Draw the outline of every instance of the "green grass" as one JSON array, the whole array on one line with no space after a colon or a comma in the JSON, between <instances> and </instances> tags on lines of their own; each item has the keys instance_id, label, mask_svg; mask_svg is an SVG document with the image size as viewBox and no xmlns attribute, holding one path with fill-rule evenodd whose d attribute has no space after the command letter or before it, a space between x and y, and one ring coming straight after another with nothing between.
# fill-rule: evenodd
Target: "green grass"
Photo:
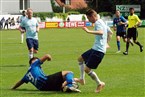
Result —
<instances>
[{"instance_id":1,"label":"green grass","mask_svg":"<svg viewBox=\"0 0 145 97\"><path fill-rule=\"evenodd\" d=\"M93 81L86 74L86 85L80 87L81 93L73 93L67 94L69 93L55 92L42 92L35 89L35 87L30 84L25 84L20 87L16 90L9 90L18 80L20 80L25 73L28 67L28 52L27 48L26 43L20 45L20 32L16 30L2 30L0 33L0 61L0 97L70 97L76 97L74 96L81 97L121 97L144 97L145 90L144 88L145 84L144 77L145 77L144 72L145 67L144 66L145 61L144 54L139 52L139 48L135 45L130 47L128 56L124 56L122 53L116 54L117 48L116 44L115 33L110 43L111 48L108 49L104 59L97 70L94 70L98 75L102 81L106 83L105 89L99 94L93 93L96 86L95 82ZM45 62L43 65L44 72L47 74L51 74L63 70L69 70L74 71L75 77L79 77L79 71L77 62L77 58L85 51L91 48L93 44L94 40L94 36L86 33L81 29L41 29L39 33L39 52L36 56L40 57L47 53L50 53L54 59L50 62ZM138 39L145 47L144 41L145 37L145 28L139 28L139 35ZM121 39L121 50L125 52L125 44Z\"/></svg>"}]
</instances>

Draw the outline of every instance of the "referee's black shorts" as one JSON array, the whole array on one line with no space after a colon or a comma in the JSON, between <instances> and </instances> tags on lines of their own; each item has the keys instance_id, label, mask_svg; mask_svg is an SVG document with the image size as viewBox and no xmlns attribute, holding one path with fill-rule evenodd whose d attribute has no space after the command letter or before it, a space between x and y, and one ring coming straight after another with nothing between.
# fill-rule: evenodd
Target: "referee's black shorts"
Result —
<instances>
[{"instance_id":1,"label":"referee's black shorts","mask_svg":"<svg viewBox=\"0 0 145 97\"><path fill-rule=\"evenodd\" d=\"M62 89L62 84L64 81L62 74L62 72L57 72L57 73L47 76L48 77L48 81L47 79L46 84L43 88L43 89L40 90L45 91L61 91Z\"/></svg>"},{"instance_id":2,"label":"referee's black shorts","mask_svg":"<svg viewBox=\"0 0 145 97\"><path fill-rule=\"evenodd\" d=\"M128 28L127 34L127 38L131 38L129 39L133 38L133 40L136 40L138 36L137 28Z\"/></svg>"}]
</instances>

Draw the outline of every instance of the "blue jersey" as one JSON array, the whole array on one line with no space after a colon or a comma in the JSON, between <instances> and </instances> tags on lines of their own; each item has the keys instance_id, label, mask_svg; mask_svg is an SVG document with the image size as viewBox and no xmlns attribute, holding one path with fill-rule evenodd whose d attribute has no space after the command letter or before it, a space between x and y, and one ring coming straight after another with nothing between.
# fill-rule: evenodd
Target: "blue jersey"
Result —
<instances>
[{"instance_id":1,"label":"blue jersey","mask_svg":"<svg viewBox=\"0 0 145 97\"><path fill-rule=\"evenodd\" d=\"M36 88L40 90L40 89L46 85L46 81L48 78L47 77L43 72L41 68L41 66L42 62L38 59L32 64L31 65L28 70L27 72L22 79L22 81L26 83L31 82Z\"/></svg>"},{"instance_id":2,"label":"blue jersey","mask_svg":"<svg viewBox=\"0 0 145 97\"><path fill-rule=\"evenodd\" d=\"M36 27L38 27L38 23L36 19L34 18L28 19L30 18L26 18L21 22L20 26L23 27L25 27L26 31L26 38L30 38L38 40L38 33L36 31Z\"/></svg>"},{"instance_id":3,"label":"blue jersey","mask_svg":"<svg viewBox=\"0 0 145 97\"><path fill-rule=\"evenodd\" d=\"M96 21L95 24L95 28L96 32L98 30L103 30L103 35L96 35L95 38L95 42L92 48L93 49L100 52L105 53L106 53L106 49L107 39L107 27L105 23L100 19Z\"/></svg>"},{"instance_id":4,"label":"blue jersey","mask_svg":"<svg viewBox=\"0 0 145 97\"><path fill-rule=\"evenodd\" d=\"M119 25L119 22L127 22L127 20L122 16L118 17L120 18L115 17L117 18L114 18L113 23L113 25L116 25L117 29L117 33L126 32L125 25Z\"/></svg>"}]
</instances>

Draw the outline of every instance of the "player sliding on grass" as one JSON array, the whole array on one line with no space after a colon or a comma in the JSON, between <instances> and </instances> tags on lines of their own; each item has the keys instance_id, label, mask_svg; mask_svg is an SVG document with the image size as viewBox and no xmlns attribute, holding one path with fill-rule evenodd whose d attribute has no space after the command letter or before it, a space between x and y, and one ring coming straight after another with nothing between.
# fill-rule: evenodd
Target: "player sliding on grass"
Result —
<instances>
[{"instance_id":1,"label":"player sliding on grass","mask_svg":"<svg viewBox=\"0 0 145 97\"><path fill-rule=\"evenodd\" d=\"M14 89L15 89L22 85L22 84L30 82L31 83L39 90L42 91L61 91L61 90L65 92L82 92L78 89L78 86L75 81L79 80L76 78L74 78L74 76L73 72L69 71L63 71L55 73L56 74L48 75L48 76L44 74L41 68L41 66L47 59L47 61L51 61L51 56L48 54L45 55L41 58L40 59L36 57L33 57L29 62L30 66L27 72L21 80L16 83L14 87L11 88Z\"/></svg>"},{"instance_id":2,"label":"player sliding on grass","mask_svg":"<svg viewBox=\"0 0 145 97\"><path fill-rule=\"evenodd\" d=\"M102 90L105 85L105 83L101 81L97 75L92 69L96 69L99 65L101 62L103 58L105 53L106 53L107 37L107 27L105 23L100 19L98 19L97 12L93 11L95 10L90 9L86 12L87 18L88 18L90 22L95 23L95 31L89 30L85 27L83 28L86 32L90 34L94 34L95 36L95 42L92 48L84 53L78 58L80 69L81 76L79 80L79 81L81 84L85 84L85 75L84 70L97 84L97 90L96 88L95 92L98 93ZM86 66L83 65L86 64Z\"/></svg>"},{"instance_id":3,"label":"player sliding on grass","mask_svg":"<svg viewBox=\"0 0 145 97\"><path fill-rule=\"evenodd\" d=\"M38 52L38 45L39 47L38 42L38 34L39 30L38 23L36 19L32 17L33 15L33 10L29 8L27 10L27 16L21 23L19 29L21 32L25 32L26 29L26 40L29 51L29 57L30 59L33 58L34 55L33 54ZM25 30L23 28L24 26Z\"/></svg>"}]
</instances>

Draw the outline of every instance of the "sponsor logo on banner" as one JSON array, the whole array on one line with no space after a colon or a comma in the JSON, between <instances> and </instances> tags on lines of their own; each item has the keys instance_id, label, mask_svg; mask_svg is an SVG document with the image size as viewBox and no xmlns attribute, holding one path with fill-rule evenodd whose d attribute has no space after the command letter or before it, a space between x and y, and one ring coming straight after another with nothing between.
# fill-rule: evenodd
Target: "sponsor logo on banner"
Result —
<instances>
[{"instance_id":1,"label":"sponsor logo on banner","mask_svg":"<svg viewBox=\"0 0 145 97\"><path fill-rule=\"evenodd\" d=\"M65 23L63 22L59 22L59 27L61 27L61 28L65 26Z\"/></svg>"},{"instance_id":2,"label":"sponsor logo on banner","mask_svg":"<svg viewBox=\"0 0 145 97\"><path fill-rule=\"evenodd\" d=\"M45 24L46 28L58 28L58 22L46 22Z\"/></svg>"},{"instance_id":3,"label":"sponsor logo on banner","mask_svg":"<svg viewBox=\"0 0 145 97\"><path fill-rule=\"evenodd\" d=\"M86 22L86 26L93 26L91 22Z\"/></svg>"},{"instance_id":4,"label":"sponsor logo on banner","mask_svg":"<svg viewBox=\"0 0 145 97\"><path fill-rule=\"evenodd\" d=\"M77 27L77 22L65 22L65 27Z\"/></svg>"},{"instance_id":5,"label":"sponsor logo on banner","mask_svg":"<svg viewBox=\"0 0 145 97\"><path fill-rule=\"evenodd\" d=\"M45 28L45 22L40 22L39 24L39 28Z\"/></svg>"},{"instance_id":6,"label":"sponsor logo on banner","mask_svg":"<svg viewBox=\"0 0 145 97\"><path fill-rule=\"evenodd\" d=\"M76 26L80 27L84 27L85 26L85 22L80 22L82 21L78 22L78 25Z\"/></svg>"}]
</instances>

